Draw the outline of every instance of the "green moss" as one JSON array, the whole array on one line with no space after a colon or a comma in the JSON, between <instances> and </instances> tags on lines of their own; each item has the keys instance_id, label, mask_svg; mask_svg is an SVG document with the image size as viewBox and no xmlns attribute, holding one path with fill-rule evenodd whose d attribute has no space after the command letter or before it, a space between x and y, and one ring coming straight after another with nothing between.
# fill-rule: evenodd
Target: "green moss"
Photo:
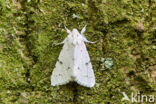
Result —
<instances>
[{"instance_id":1,"label":"green moss","mask_svg":"<svg viewBox=\"0 0 156 104\"><path fill-rule=\"evenodd\" d=\"M0 26L0 62L0 81L1 85L0 87L1 91L3 89L11 88L9 89L15 88L19 88L19 87L23 89L24 88L28 86L27 82L25 80L25 72L26 74L25 68L25 64L24 60L21 56L21 52L19 42L18 44L18 39L17 39L15 30L14 19L13 21L14 16L13 14L15 11L11 2L7 1L7 2L2 0L1 2L0 0L1 13L0 17L1 21Z\"/></svg>"}]
</instances>

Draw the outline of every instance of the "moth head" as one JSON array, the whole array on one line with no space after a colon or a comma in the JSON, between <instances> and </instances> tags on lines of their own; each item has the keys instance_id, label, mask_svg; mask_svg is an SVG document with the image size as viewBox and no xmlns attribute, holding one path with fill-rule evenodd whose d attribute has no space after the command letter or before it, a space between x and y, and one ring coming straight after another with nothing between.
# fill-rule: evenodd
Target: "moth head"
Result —
<instances>
[{"instance_id":1,"label":"moth head","mask_svg":"<svg viewBox=\"0 0 156 104\"><path fill-rule=\"evenodd\" d=\"M71 33L70 36L71 34L70 38L71 36L71 41L72 45L76 46L76 45L81 43L82 41L82 37L78 30L75 28L74 28Z\"/></svg>"},{"instance_id":2,"label":"moth head","mask_svg":"<svg viewBox=\"0 0 156 104\"><path fill-rule=\"evenodd\" d=\"M83 29L82 29L80 33L75 27L72 31L71 31L65 27L68 34L68 38L67 36L68 40L68 43L73 45L76 46L77 44L81 44L85 39L86 41L85 35L84 37L84 33L86 29L86 26L88 25L85 25Z\"/></svg>"},{"instance_id":3,"label":"moth head","mask_svg":"<svg viewBox=\"0 0 156 104\"><path fill-rule=\"evenodd\" d=\"M65 25L65 28L66 30L69 35L74 35L72 36L77 35L77 36L80 35L84 35L84 33L86 29L86 26L88 25L85 25L82 29L80 34L79 32L75 27L72 31L72 33L68 28L67 29Z\"/></svg>"},{"instance_id":4,"label":"moth head","mask_svg":"<svg viewBox=\"0 0 156 104\"><path fill-rule=\"evenodd\" d=\"M67 37L68 43L72 45L72 46L76 46L76 45L81 43L82 41L82 37L78 30L75 28L71 31L66 28L68 35Z\"/></svg>"},{"instance_id":5,"label":"moth head","mask_svg":"<svg viewBox=\"0 0 156 104\"><path fill-rule=\"evenodd\" d=\"M73 37L77 37L81 35L75 27L72 31L72 34L71 34Z\"/></svg>"}]
</instances>

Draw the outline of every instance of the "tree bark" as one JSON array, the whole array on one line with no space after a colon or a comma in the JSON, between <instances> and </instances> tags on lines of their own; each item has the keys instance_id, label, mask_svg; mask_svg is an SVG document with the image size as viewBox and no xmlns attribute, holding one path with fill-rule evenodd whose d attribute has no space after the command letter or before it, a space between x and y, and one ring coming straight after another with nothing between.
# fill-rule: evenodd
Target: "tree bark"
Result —
<instances>
[{"instance_id":1,"label":"tree bark","mask_svg":"<svg viewBox=\"0 0 156 104\"><path fill-rule=\"evenodd\" d=\"M131 101L121 101L124 91L129 97L132 92L147 95L156 95L155 91L156 91L156 36L156 4L155 0L69 0L0 0L0 103L3 104L125 104L131 104ZM57 59L63 45L56 46L55 43L58 43L65 39L67 35L64 26L70 29L76 28L80 31L84 26L84 25L88 23L85 35L89 41L98 41L94 44L86 44L93 66L96 79L96 85L92 88L86 88L75 83L70 83L66 85L54 87L50 85L50 77L55 66Z\"/></svg>"}]
</instances>

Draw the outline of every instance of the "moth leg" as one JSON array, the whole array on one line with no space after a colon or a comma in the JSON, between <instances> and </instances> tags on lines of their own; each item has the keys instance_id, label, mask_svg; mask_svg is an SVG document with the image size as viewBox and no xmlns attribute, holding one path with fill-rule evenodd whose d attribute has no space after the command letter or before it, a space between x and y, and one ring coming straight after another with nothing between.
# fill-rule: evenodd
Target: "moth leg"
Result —
<instances>
[{"instance_id":1,"label":"moth leg","mask_svg":"<svg viewBox=\"0 0 156 104\"><path fill-rule=\"evenodd\" d=\"M54 43L54 45L60 45L65 43L66 39L65 40L59 43Z\"/></svg>"},{"instance_id":2,"label":"moth leg","mask_svg":"<svg viewBox=\"0 0 156 104\"><path fill-rule=\"evenodd\" d=\"M97 41L92 42L87 40L88 39L84 38L84 41L88 43L96 43Z\"/></svg>"},{"instance_id":3,"label":"moth leg","mask_svg":"<svg viewBox=\"0 0 156 104\"><path fill-rule=\"evenodd\" d=\"M81 31L81 35L83 36L85 42L90 43L96 43L97 41L94 42L88 41L84 35L84 33L86 29L87 24L86 24Z\"/></svg>"}]
</instances>

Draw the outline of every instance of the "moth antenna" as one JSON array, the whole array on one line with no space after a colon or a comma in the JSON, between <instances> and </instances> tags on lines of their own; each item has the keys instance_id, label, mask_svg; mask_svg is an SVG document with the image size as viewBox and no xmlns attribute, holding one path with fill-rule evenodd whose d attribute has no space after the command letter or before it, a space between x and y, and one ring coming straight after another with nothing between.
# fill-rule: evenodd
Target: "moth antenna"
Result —
<instances>
[{"instance_id":1,"label":"moth antenna","mask_svg":"<svg viewBox=\"0 0 156 104\"><path fill-rule=\"evenodd\" d=\"M81 35L84 35L84 33L86 29L87 24L86 24L81 31Z\"/></svg>"},{"instance_id":2,"label":"moth antenna","mask_svg":"<svg viewBox=\"0 0 156 104\"><path fill-rule=\"evenodd\" d=\"M72 33L71 32L68 28L65 27L67 26L64 26L68 34Z\"/></svg>"}]
</instances>

